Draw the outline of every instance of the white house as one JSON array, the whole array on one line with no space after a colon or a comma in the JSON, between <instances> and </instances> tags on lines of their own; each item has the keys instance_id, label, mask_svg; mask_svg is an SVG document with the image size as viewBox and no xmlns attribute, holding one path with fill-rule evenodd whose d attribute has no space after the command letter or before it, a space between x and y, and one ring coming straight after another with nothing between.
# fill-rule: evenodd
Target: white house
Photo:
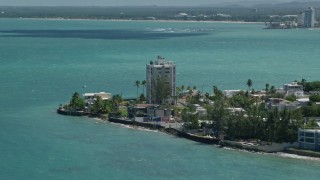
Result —
<instances>
[{"instance_id":1,"label":"white house","mask_svg":"<svg viewBox=\"0 0 320 180\"><path fill-rule=\"evenodd\" d=\"M286 96L294 95L295 96L300 97L304 95L303 88L303 86L298 84L297 82L293 82L290 84L285 84L283 85L283 89L285 92Z\"/></svg>"},{"instance_id":2,"label":"white house","mask_svg":"<svg viewBox=\"0 0 320 180\"><path fill-rule=\"evenodd\" d=\"M224 95L229 98L232 97L238 93L242 91L243 90L224 90Z\"/></svg>"},{"instance_id":3,"label":"white house","mask_svg":"<svg viewBox=\"0 0 320 180\"><path fill-rule=\"evenodd\" d=\"M101 97L102 100L106 100L111 99L112 96L111 93L101 92L97 93L84 93L83 96L85 100L90 100L90 99L92 100L98 97L98 96Z\"/></svg>"}]
</instances>

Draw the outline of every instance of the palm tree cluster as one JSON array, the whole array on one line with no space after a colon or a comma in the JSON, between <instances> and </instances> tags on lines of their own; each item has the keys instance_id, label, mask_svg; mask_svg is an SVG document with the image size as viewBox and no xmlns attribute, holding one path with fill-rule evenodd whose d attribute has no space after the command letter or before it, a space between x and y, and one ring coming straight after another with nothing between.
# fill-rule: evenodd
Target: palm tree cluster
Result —
<instances>
[{"instance_id":1,"label":"palm tree cluster","mask_svg":"<svg viewBox=\"0 0 320 180\"><path fill-rule=\"evenodd\" d=\"M121 95L117 94L117 95L112 96L112 98L107 100L101 100L103 99L99 96L97 96L95 101L92 107L91 108L91 112L98 114L111 114L111 113L115 114L119 113L119 107L123 100Z\"/></svg>"},{"instance_id":2,"label":"palm tree cluster","mask_svg":"<svg viewBox=\"0 0 320 180\"><path fill-rule=\"evenodd\" d=\"M136 91L137 95L137 101L141 102L146 101L145 91L146 83L147 83L146 80L141 80L143 81L136 80L134 84L135 87L136 85L137 90L136 88L137 92ZM139 91L141 85L143 87L143 91L139 96Z\"/></svg>"},{"instance_id":3,"label":"palm tree cluster","mask_svg":"<svg viewBox=\"0 0 320 180\"><path fill-rule=\"evenodd\" d=\"M78 92L75 92L72 96L72 97L68 106L64 106L68 109L75 110L82 110L85 106L85 102L83 98L82 98Z\"/></svg>"},{"instance_id":4,"label":"palm tree cluster","mask_svg":"<svg viewBox=\"0 0 320 180\"><path fill-rule=\"evenodd\" d=\"M112 96L112 98L107 100L103 100L100 96L95 97L94 101L88 102L87 102L82 98L78 92L75 92L72 96L69 104L63 106L64 109L74 111L83 111L86 109L93 114L108 114L110 115L111 113L115 114L119 114L119 107L123 100L121 95L117 94L117 95Z\"/></svg>"},{"instance_id":5,"label":"palm tree cluster","mask_svg":"<svg viewBox=\"0 0 320 180\"><path fill-rule=\"evenodd\" d=\"M276 96L275 88L266 83L266 97L259 98L249 95L251 94L253 82L250 78L246 83L248 87L248 91L242 91L231 97L226 97L219 88L213 85L213 96L205 95L193 96L193 99L188 100L189 106L185 109L191 109L190 111L183 112L183 118L191 114L193 115L195 111L192 111L192 104L199 104L207 109L207 116L202 118L207 118L211 123L209 126L217 133L215 135L224 134L226 138L233 139L253 139L271 142L295 142L297 139L297 132L299 127L302 127L304 122L301 110L286 110L280 111L277 109L269 109L265 106L270 97ZM187 123L192 125L193 128L198 126L193 124L195 123L194 117L182 119ZM208 101L213 99L214 103L209 104ZM199 102L199 98L204 99Z\"/></svg>"},{"instance_id":6,"label":"palm tree cluster","mask_svg":"<svg viewBox=\"0 0 320 180\"><path fill-rule=\"evenodd\" d=\"M278 109L267 109L264 100L257 99L247 95L243 92L241 92L230 98L222 96L215 99L217 99L213 105L208 107L208 116L213 122L213 126L218 132L223 133L230 139L254 139L272 142L295 142L297 139L297 131L299 127L302 127L304 121L301 110L288 110L278 111ZM240 108L243 110L232 112L229 108Z\"/></svg>"}]
</instances>

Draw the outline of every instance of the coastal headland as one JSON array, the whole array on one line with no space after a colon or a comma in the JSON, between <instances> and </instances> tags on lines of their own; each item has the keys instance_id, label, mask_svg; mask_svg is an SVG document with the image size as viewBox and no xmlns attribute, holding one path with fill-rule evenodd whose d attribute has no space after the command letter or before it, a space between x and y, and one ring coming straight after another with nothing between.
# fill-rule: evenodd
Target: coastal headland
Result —
<instances>
[{"instance_id":1,"label":"coastal headland","mask_svg":"<svg viewBox=\"0 0 320 180\"><path fill-rule=\"evenodd\" d=\"M129 119L119 118L114 118L112 117L108 118L101 116L94 115L89 113L80 112L74 112L66 111L61 109L57 109L57 113L63 115L78 116L82 116L97 117L104 121L107 121L113 123L127 125L135 127L140 127L152 130L157 130L165 133L168 134L184 138L201 143L208 144L216 144L218 145L220 141L218 138L206 137L194 135L190 134L174 128L167 128L158 124L146 123L134 121Z\"/></svg>"},{"instance_id":2,"label":"coastal headland","mask_svg":"<svg viewBox=\"0 0 320 180\"><path fill-rule=\"evenodd\" d=\"M223 90L240 88L246 91L245 79L254 78L254 89L262 89L266 83L279 87L294 80L299 80L303 77L310 81L316 81L319 76L318 66L319 52L317 48L320 42L319 29L313 31L301 29L291 30L263 30L261 24L190 23L141 22L137 21L114 22L103 20L32 20L13 18L1 18L1 50L2 68L1 109L1 177L5 179L71 179L187 179L245 179L250 180L285 179L298 179L319 180L319 158L304 157L285 153L263 153L200 143L164 133L158 130L151 130L137 126L117 124L99 118L84 116L80 117L59 115L56 111L58 105L68 103L73 92L108 92L114 95L120 92L126 105L126 98L134 98L133 102L137 100L134 80L144 80L145 72L144 64L160 54L175 61L177 65L177 85L196 86L200 91L212 93L212 86L217 85ZM63 36L63 30L98 30L115 28L125 30L136 29L140 32L151 31L162 28L182 30L196 28L213 30L204 36L188 36L146 40L140 37L125 39L95 38L95 31L91 32L91 37L80 35L75 38ZM60 30L57 36L42 36L39 30ZM144 92L141 84L138 92ZM115 36L122 35L120 30Z\"/></svg>"},{"instance_id":3,"label":"coastal headland","mask_svg":"<svg viewBox=\"0 0 320 180\"><path fill-rule=\"evenodd\" d=\"M254 82L249 78L246 83L248 90L221 90L214 86L212 94L200 92L196 87L187 86L186 90L184 85L176 87L175 80L176 64L172 61L168 61L159 55L155 61L151 61L146 65L147 79L142 81L136 80L133 85L137 87L137 98L122 99L120 94L112 95L105 92L80 94L75 92L68 104L62 105L57 109L57 113L65 115L99 117L110 122L156 130L202 143L219 145L261 152L279 152L284 151L288 148L299 148L317 151L319 149L317 141L319 123L317 119L320 115L319 101L320 103L320 81L308 82L304 79L283 85L283 88L276 88L267 83L264 90L256 90L252 88ZM139 94L139 85L143 86L143 93ZM300 153L310 155L311 153ZM145 88L147 89L145 97Z\"/></svg>"}]
</instances>

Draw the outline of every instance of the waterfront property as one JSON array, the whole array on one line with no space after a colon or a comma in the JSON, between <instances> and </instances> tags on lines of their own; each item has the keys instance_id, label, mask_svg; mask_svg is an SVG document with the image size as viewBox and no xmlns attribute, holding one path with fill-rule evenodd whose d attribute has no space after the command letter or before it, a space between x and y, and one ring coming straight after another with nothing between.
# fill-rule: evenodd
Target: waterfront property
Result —
<instances>
[{"instance_id":1,"label":"waterfront property","mask_svg":"<svg viewBox=\"0 0 320 180\"><path fill-rule=\"evenodd\" d=\"M174 100L175 99L171 98L176 96L176 66L174 62L172 61L167 61L163 58L159 55L155 61L150 61L150 63L146 65L146 69L147 95L147 102L151 104L159 103L160 104L165 102L170 104L174 104Z\"/></svg>"},{"instance_id":2,"label":"waterfront property","mask_svg":"<svg viewBox=\"0 0 320 180\"><path fill-rule=\"evenodd\" d=\"M155 122L153 121L161 122L159 121L167 122L171 120L172 119L173 111L172 109L168 108L161 108L159 105L155 104L137 104L133 106L129 108L128 107L128 112L129 118L134 118L135 121L140 122Z\"/></svg>"},{"instance_id":3,"label":"waterfront property","mask_svg":"<svg viewBox=\"0 0 320 180\"><path fill-rule=\"evenodd\" d=\"M266 23L266 28L269 29L290 29L298 27L298 23L294 21L286 21L284 22L272 22Z\"/></svg>"},{"instance_id":4,"label":"waterfront property","mask_svg":"<svg viewBox=\"0 0 320 180\"><path fill-rule=\"evenodd\" d=\"M294 18L294 20L290 21L279 22L275 22L269 21L271 22L266 22L266 28L269 29L283 29L302 28L312 28L319 27L319 25L317 21L316 20L316 12L314 8L313 7L309 7L299 14L297 15L288 15L281 17L284 18ZM278 16L272 16L271 18L275 17L278 18L280 17Z\"/></svg>"},{"instance_id":5,"label":"waterfront property","mask_svg":"<svg viewBox=\"0 0 320 180\"><path fill-rule=\"evenodd\" d=\"M259 91L228 90L223 92L215 86L213 88L214 95L210 97L209 93L203 94L194 87L188 86L187 93L183 96L175 96L175 78L175 64L171 61L165 61L162 57L158 56L157 60L146 65L146 71L147 97L149 104L140 104L141 100L127 102L125 106L126 114L122 113L119 109L119 104L114 104L117 100L117 96L112 97L112 101L107 102L111 98L111 94L103 92L97 93L85 93L83 101L77 92L73 95L70 105L65 107L72 107L72 110L57 109L59 114L67 114L77 107L81 107L76 115L92 115L100 117L103 114L109 113L107 117L125 119L124 123L134 124L137 123L149 127L157 124L161 128L174 128L203 138L211 138L216 137L223 142L225 140L229 141L229 145L252 150L260 150L268 152L281 151L288 147L294 147L299 133L299 143L305 148L314 150L318 150L317 145L318 137L315 132L312 136L309 131L303 135L297 129L303 125L302 112L294 110L308 105L309 98L301 98L296 101L296 98L304 95L303 81L284 84L283 88L280 93L266 85L265 90ZM170 106L180 98L185 98L186 103L179 106ZM250 144L238 143L244 140L250 142ZM318 127L310 121L310 127ZM257 143L253 149L251 146L253 141ZM174 121L176 119L182 119L183 123ZM275 141L279 145L271 147ZM250 84L246 83L250 88L252 84L252 80ZM85 100L86 106L82 105ZM128 114L129 119L126 118ZM232 145L234 141L236 144Z\"/></svg>"},{"instance_id":6,"label":"waterfront property","mask_svg":"<svg viewBox=\"0 0 320 180\"><path fill-rule=\"evenodd\" d=\"M285 84L283 86L283 90L285 91L285 95L288 96L294 95L295 96L300 97L304 95L303 88L304 87L296 82L291 82L293 83Z\"/></svg>"},{"instance_id":7,"label":"waterfront property","mask_svg":"<svg viewBox=\"0 0 320 180\"><path fill-rule=\"evenodd\" d=\"M105 102L106 101L111 99L112 98L112 94L110 93L102 92L98 92L100 93L84 93L83 96L85 104L85 108L84 111L88 113L91 113L94 105L97 101L98 97L99 98L103 101Z\"/></svg>"},{"instance_id":8,"label":"waterfront property","mask_svg":"<svg viewBox=\"0 0 320 180\"><path fill-rule=\"evenodd\" d=\"M298 27L308 28L312 28L316 27L316 22L317 24L315 16L316 14L315 9L313 7L309 7L309 8L304 10L303 12L298 15L297 19Z\"/></svg>"},{"instance_id":9,"label":"waterfront property","mask_svg":"<svg viewBox=\"0 0 320 180\"><path fill-rule=\"evenodd\" d=\"M299 128L298 135L298 139L299 147L303 149L315 150L320 151L320 129L305 129Z\"/></svg>"},{"instance_id":10,"label":"waterfront property","mask_svg":"<svg viewBox=\"0 0 320 180\"><path fill-rule=\"evenodd\" d=\"M102 100L106 100L111 99L112 96L111 93L101 92L97 93L84 93L83 96L85 100L92 100L98 97L101 97Z\"/></svg>"},{"instance_id":11,"label":"waterfront property","mask_svg":"<svg viewBox=\"0 0 320 180\"><path fill-rule=\"evenodd\" d=\"M315 14L315 9L312 7L310 7L304 11L303 14L304 24L303 24L305 28L314 28L316 23Z\"/></svg>"}]
</instances>

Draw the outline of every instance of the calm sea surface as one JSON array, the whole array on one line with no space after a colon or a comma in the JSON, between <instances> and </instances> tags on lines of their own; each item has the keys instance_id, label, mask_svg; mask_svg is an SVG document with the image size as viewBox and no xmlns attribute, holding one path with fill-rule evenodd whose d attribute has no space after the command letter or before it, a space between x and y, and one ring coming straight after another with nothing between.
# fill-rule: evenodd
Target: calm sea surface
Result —
<instances>
[{"instance_id":1,"label":"calm sea surface","mask_svg":"<svg viewBox=\"0 0 320 180\"><path fill-rule=\"evenodd\" d=\"M168 59L174 60L177 66L177 84L196 86L208 92L214 84L223 89L234 89L245 88L246 79L251 78L255 89L262 89L267 82L278 87L285 83L304 78L310 81L320 79L320 30L297 29L285 30L265 30L263 24L212 23L188 22L183 23L167 22L129 22L73 20L50 20L0 19L0 179L149 179L244 179L248 180L265 179L320 179L320 160L292 158L275 155L258 154L218 148L166 135L161 133L131 129L107 123L94 124L95 119L59 116L55 112L55 108L60 104L68 101L73 92L95 92L106 91L114 94L119 93L126 97L135 97L134 81L145 79L145 64L161 55ZM86 89L81 88L86 85Z\"/></svg>"}]
</instances>

